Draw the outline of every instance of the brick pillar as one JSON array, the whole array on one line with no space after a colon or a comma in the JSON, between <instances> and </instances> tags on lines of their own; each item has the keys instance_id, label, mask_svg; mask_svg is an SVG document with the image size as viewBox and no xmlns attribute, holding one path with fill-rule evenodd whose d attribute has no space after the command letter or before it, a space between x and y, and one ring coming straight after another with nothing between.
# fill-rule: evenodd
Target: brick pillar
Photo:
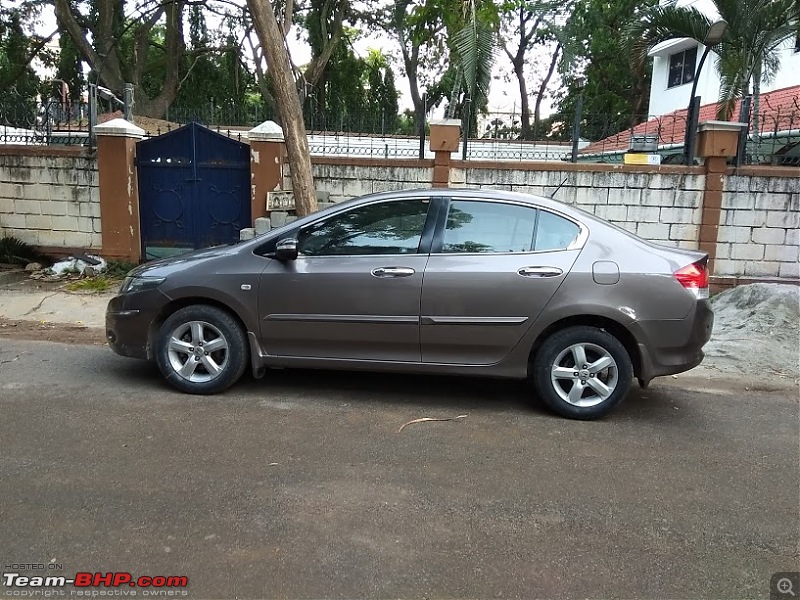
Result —
<instances>
[{"instance_id":1,"label":"brick pillar","mask_svg":"<svg viewBox=\"0 0 800 600\"><path fill-rule=\"evenodd\" d=\"M433 187L449 187L450 175L451 153L458 149L460 134L460 121L453 119L443 119L430 121L430 138L429 142L430 148L435 154L434 162Z\"/></svg>"},{"instance_id":2,"label":"brick pillar","mask_svg":"<svg viewBox=\"0 0 800 600\"><path fill-rule=\"evenodd\" d=\"M282 189L283 185L283 168L286 155L286 151L283 133L281 127L273 121L267 121L248 131L251 149L251 214L254 226L256 218L267 216L266 201L267 193Z\"/></svg>"},{"instance_id":3,"label":"brick pillar","mask_svg":"<svg viewBox=\"0 0 800 600\"><path fill-rule=\"evenodd\" d=\"M135 164L136 144L145 134L144 130L121 118L96 126L100 209L102 240L102 253L105 257L125 259L134 262L141 262L141 249L138 184Z\"/></svg>"},{"instance_id":4,"label":"brick pillar","mask_svg":"<svg viewBox=\"0 0 800 600\"><path fill-rule=\"evenodd\" d=\"M722 196L727 159L736 155L739 132L745 124L719 121L709 121L700 124L697 145L697 154L705 159L704 163L706 172L698 245L700 250L709 254L709 271L713 276L721 213Z\"/></svg>"}]
</instances>

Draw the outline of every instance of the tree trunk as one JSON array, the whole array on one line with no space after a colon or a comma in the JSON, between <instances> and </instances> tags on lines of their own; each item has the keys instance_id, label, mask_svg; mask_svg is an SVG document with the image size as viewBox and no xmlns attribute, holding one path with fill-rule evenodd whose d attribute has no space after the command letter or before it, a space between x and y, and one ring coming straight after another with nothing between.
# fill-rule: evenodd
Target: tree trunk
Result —
<instances>
[{"instance_id":1,"label":"tree trunk","mask_svg":"<svg viewBox=\"0 0 800 600\"><path fill-rule=\"evenodd\" d=\"M98 83L108 87L117 95L121 95L126 82L134 84L135 113L161 119L177 94L180 85L179 70L184 51L183 32L183 20L184 0L170 0L157 7L147 18L143 18L133 37L133 56L132 63L121 62L121 52L115 31L115 22L121 17L117 13L119 4L111 0L102 0L97 3L97 27L87 30L76 8L67 0L55 0L55 11L58 22L67 33L84 59L97 74ZM159 95L155 98L148 98L145 94L142 83L145 77L151 30L162 17L166 14L166 24L164 29L166 56L165 76ZM90 35L96 42L97 50L89 41Z\"/></svg>"},{"instance_id":2,"label":"tree trunk","mask_svg":"<svg viewBox=\"0 0 800 600\"><path fill-rule=\"evenodd\" d=\"M518 15L519 23L517 50L513 54L504 43L503 48L506 54L511 61L518 84L520 93L521 113L521 139L526 140L531 139L530 108L530 103L527 90L527 84L524 77L525 55L532 38L541 23L541 16L535 19L530 29L528 29L528 24L533 15L525 6L520 6Z\"/></svg>"},{"instance_id":3,"label":"tree trunk","mask_svg":"<svg viewBox=\"0 0 800 600\"><path fill-rule=\"evenodd\" d=\"M323 26L323 34L324 44L318 56L314 57L306 69L303 75L307 83L313 86L321 79L331 57L336 49L342 38L344 27L343 22L348 9L348 4L347 0L339 0L333 18L330 35ZM327 12L324 8L320 17L323 20L327 18Z\"/></svg>"},{"instance_id":4,"label":"tree trunk","mask_svg":"<svg viewBox=\"0 0 800 600\"><path fill-rule=\"evenodd\" d=\"M530 105L527 90L527 85L524 76L524 62L520 62L514 65L514 71L518 81L521 105L521 139L526 140L530 139L531 134L530 115Z\"/></svg>"},{"instance_id":5,"label":"tree trunk","mask_svg":"<svg viewBox=\"0 0 800 600\"><path fill-rule=\"evenodd\" d=\"M414 108L414 112L417 123L417 128L419 131L425 121L425 109L419 89L417 74L418 64L418 52L419 48L415 46L410 56L404 46L403 53L404 65L409 85L409 91Z\"/></svg>"},{"instance_id":6,"label":"tree trunk","mask_svg":"<svg viewBox=\"0 0 800 600\"><path fill-rule=\"evenodd\" d=\"M287 51L270 0L247 0L256 32L260 41L274 85L276 100L286 143L297 213L301 216L317 211L317 205L308 144L300 100L295 84Z\"/></svg>"},{"instance_id":7,"label":"tree trunk","mask_svg":"<svg viewBox=\"0 0 800 600\"><path fill-rule=\"evenodd\" d=\"M174 0L170 3L165 5L166 20L165 35L165 42L167 58L166 70L164 82L160 92L155 98L146 98L141 90L142 84L141 79L134 80L135 93L145 98L138 107L137 113L156 118L163 118L178 93L180 85L179 73L181 60L184 54L183 25L184 1Z\"/></svg>"},{"instance_id":8,"label":"tree trunk","mask_svg":"<svg viewBox=\"0 0 800 600\"><path fill-rule=\"evenodd\" d=\"M555 70L562 47L560 43L557 44L555 52L553 54L548 72L546 76L541 83L535 104L534 117L534 136L536 139L540 135L539 128L541 117L540 110L544 94Z\"/></svg>"}]
</instances>

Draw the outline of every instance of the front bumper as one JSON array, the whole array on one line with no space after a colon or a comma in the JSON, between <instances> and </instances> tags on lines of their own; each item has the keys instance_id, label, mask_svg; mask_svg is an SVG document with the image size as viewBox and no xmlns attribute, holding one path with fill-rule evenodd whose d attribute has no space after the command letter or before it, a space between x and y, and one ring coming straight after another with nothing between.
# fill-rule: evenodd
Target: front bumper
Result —
<instances>
[{"instance_id":1,"label":"front bumper","mask_svg":"<svg viewBox=\"0 0 800 600\"><path fill-rule=\"evenodd\" d=\"M156 315L156 311L132 307L131 298L140 294L116 296L109 301L106 312L106 340L113 351L122 356L143 359L148 359L152 356L150 346L150 330ZM135 303L140 307L140 303Z\"/></svg>"}]
</instances>

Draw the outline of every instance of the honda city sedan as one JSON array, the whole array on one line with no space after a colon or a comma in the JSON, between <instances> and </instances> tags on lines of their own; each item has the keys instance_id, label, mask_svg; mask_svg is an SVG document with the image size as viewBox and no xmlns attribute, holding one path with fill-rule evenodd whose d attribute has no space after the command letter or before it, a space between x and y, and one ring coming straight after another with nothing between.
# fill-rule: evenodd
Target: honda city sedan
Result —
<instances>
[{"instance_id":1,"label":"honda city sedan","mask_svg":"<svg viewBox=\"0 0 800 600\"><path fill-rule=\"evenodd\" d=\"M701 252L655 245L577 208L547 198L507 192L442 188L372 194L314 213L250 241L147 263L130 272L116 297L109 302L106 319L108 344L120 355L155 361L168 382L181 391L197 394L220 393L238 381L248 367L260 378L272 367L344 369L532 379L532 393L559 415L581 419L599 418L613 409L627 395L634 377L644 387L654 378L690 370L703 360L702 348L712 334L713 314L708 301L708 256Z\"/></svg>"}]
</instances>

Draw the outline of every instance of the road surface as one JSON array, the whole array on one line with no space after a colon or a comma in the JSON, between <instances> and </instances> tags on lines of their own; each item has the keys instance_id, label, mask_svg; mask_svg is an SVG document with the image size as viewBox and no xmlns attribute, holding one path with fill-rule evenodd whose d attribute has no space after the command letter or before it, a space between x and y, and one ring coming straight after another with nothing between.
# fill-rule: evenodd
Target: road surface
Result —
<instances>
[{"instance_id":1,"label":"road surface","mask_svg":"<svg viewBox=\"0 0 800 600\"><path fill-rule=\"evenodd\" d=\"M564 421L529 402L529 388L518 382L322 372L272 371L261 382L248 378L224 396L192 397L167 389L152 365L115 356L107 347L4 339L0 339L0 557L5 565L24 563L53 564L47 574L122 571L138 575L187 576L189 598L595 598L599 597L674 598L769 598L769 579L774 572L798 569L798 391L791 381L755 385L685 376L656 381L648 391L636 389L616 413L599 422ZM461 416L459 420L401 425L415 418Z\"/></svg>"}]
</instances>

